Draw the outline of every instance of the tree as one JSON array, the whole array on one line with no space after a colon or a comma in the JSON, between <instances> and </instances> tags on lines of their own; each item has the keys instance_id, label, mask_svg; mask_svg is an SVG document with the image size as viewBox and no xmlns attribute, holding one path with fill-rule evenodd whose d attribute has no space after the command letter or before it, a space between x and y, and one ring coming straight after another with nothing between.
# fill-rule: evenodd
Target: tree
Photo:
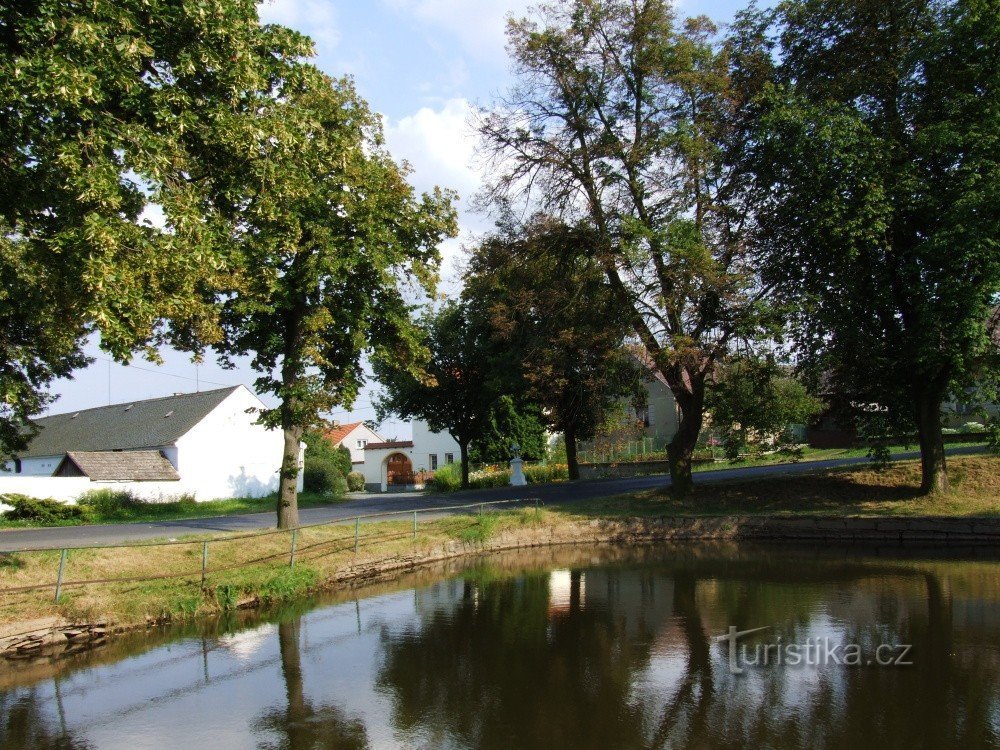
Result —
<instances>
[{"instance_id":1,"label":"tree","mask_svg":"<svg viewBox=\"0 0 1000 750\"><path fill-rule=\"evenodd\" d=\"M462 487L469 485L469 448L471 441L485 432L494 405L504 392L500 385L506 376L505 368L496 365L503 355L495 346L488 327L479 311L465 302L448 301L436 311L428 310L419 321L423 343L429 352L419 372L404 368L392 359L378 357L373 360L374 375L383 387L383 393L375 402L380 421L389 414L425 420L432 431L448 433L460 444Z\"/></svg>"},{"instance_id":2,"label":"tree","mask_svg":"<svg viewBox=\"0 0 1000 750\"><path fill-rule=\"evenodd\" d=\"M491 408L482 433L470 442L470 460L479 463L501 464L509 461L512 457L511 444L517 443L522 458L529 461L537 461L545 458L547 445L546 420L541 407L525 398L516 398L512 395L501 395Z\"/></svg>"},{"instance_id":3,"label":"tree","mask_svg":"<svg viewBox=\"0 0 1000 750\"><path fill-rule=\"evenodd\" d=\"M264 140L251 140L256 151L245 159L241 153L218 151L202 165L199 176L211 184L213 199L220 213L230 221L230 239L240 266L236 292L224 298L221 315L223 339L216 347L224 361L248 354L257 373L256 389L275 396L279 405L262 411L258 420L268 427L282 429L284 436L278 505L278 527L287 528L298 524L296 485L300 444L304 429L320 422L320 414L340 405L351 405L364 379L360 359L365 351L392 358L405 368L414 364L421 347L400 287L409 282L432 289L440 239L456 231L450 193L436 190L417 199L404 174L384 148L380 122L346 79L332 80L310 64L294 63L258 97L258 117L252 128L267 135Z\"/></svg>"},{"instance_id":4,"label":"tree","mask_svg":"<svg viewBox=\"0 0 1000 750\"><path fill-rule=\"evenodd\" d=\"M735 338L756 336L765 320L767 290L758 284L743 236L750 186L738 160L741 106L729 79L727 54L714 43L715 28L705 17L690 20L678 31L666 0L563 0L539 8L535 19L512 21L508 28L509 47L516 67L517 83L493 111L484 114L478 126L496 171L484 199L490 203L517 199L573 220L584 218L594 227L596 246L589 252L605 273L618 308L617 317L628 321L656 370L666 379L680 410L679 428L668 447L673 491L683 494L692 488L691 460L702 424L706 380Z\"/></svg>"},{"instance_id":5,"label":"tree","mask_svg":"<svg viewBox=\"0 0 1000 750\"><path fill-rule=\"evenodd\" d=\"M800 361L816 380L865 409L875 403L904 434L918 434L924 492L948 489L941 421L941 404L952 391L973 385L977 365L990 345L986 322L1000 290L1000 70L996 64L1000 35L1000 8L991 0L877 2L866 0L832 3L821 0L794 0L780 4L773 14L747 13L737 27L734 59L754 99L754 127L748 132L762 201L755 209L755 240L768 276L797 307L793 327Z\"/></svg>"},{"instance_id":6,"label":"tree","mask_svg":"<svg viewBox=\"0 0 1000 750\"><path fill-rule=\"evenodd\" d=\"M638 371L634 358L623 345L630 328L623 319L600 266L592 255L596 234L586 225L571 227L549 218L537 217L525 226L501 224L500 231L475 247L467 270L465 294L488 312L493 330L501 345L517 353L520 386L527 398L538 404L551 426L564 435L570 479L578 479L577 440L590 440L618 401L633 395L638 387Z\"/></svg>"},{"instance_id":7,"label":"tree","mask_svg":"<svg viewBox=\"0 0 1000 750\"><path fill-rule=\"evenodd\" d=\"M823 409L822 401L808 393L804 384L795 378L772 358L745 356L730 359L717 370L707 394L707 404L713 427L722 432L727 455L735 461L741 450L750 443L772 443L779 439L791 424L808 422Z\"/></svg>"},{"instance_id":8,"label":"tree","mask_svg":"<svg viewBox=\"0 0 1000 750\"><path fill-rule=\"evenodd\" d=\"M102 347L118 361L127 361L139 349L155 361L157 345L170 342L194 351L220 335L213 298L203 291L220 283L226 271L225 248L216 218L207 211L201 184L192 180L203 143L231 144L236 122L248 114L243 91L266 88L275 62L309 52L310 44L303 36L277 26L259 26L255 4L246 0L208 0L198 3L132 1L73 3L45 1L3 4L0 16L0 198L0 454L22 449L31 435L29 417L52 399L44 387L86 363L81 346L97 332ZM158 206L166 221L162 229L143 221L145 210Z\"/></svg>"}]
</instances>

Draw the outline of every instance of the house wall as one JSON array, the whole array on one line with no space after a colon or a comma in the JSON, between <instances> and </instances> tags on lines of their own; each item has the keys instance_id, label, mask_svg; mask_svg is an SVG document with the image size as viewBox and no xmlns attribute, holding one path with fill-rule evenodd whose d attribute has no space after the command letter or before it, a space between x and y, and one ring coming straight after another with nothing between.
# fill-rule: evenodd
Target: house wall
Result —
<instances>
[{"instance_id":1,"label":"house wall","mask_svg":"<svg viewBox=\"0 0 1000 750\"><path fill-rule=\"evenodd\" d=\"M24 476L51 476L64 456L61 455L57 456L53 456L26 458L21 459L21 471L15 474L15 464L13 460L6 461L4 465L4 470L15 476L19 475Z\"/></svg>"},{"instance_id":2,"label":"house wall","mask_svg":"<svg viewBox=\"0 0 1000 750\"><path fill-rule=\"evenodd\" d=\"M350 451L352 464L363 464L365 460L365 452L364 445L358 446L358 441L363 441L367 443L373 443L382 442L383 438L363 424L358 426L337 444L344 447Z\"/></svg>"},{"instance_id":3,"label":"house wall","mask_svg":"<svg viewBox=\"0 0 1000 750\"><path fill-rule=\"evenodd\" d=\"M94 482L85 477L57 477L8 473L0 474L0 493L14 493L73 502L84 492L107 487L130 491L138 497L152 501L172 500L183 494L190 494L200 501L233 497L261 497L276 491L283 447L283 436L279 430L268 430L255 423L256 415L246 409L262 407L262 403L247 388L240 388L231 394L191 430L176 441L176 445L163 448L163 452L181 475L180 481L146 482ZM298 489L302 490L303 476L301 468L305 444L300 447ZM61 459L25 459L22 468L29 461L51 461L50 475Z\"/></svg>"},{"instance_id":4,"label":"house wall","mask_svg":"<svg viewBox=\"0 0 1000 750\"><path fill-rule=\"evenodd\" d=\"M438 468L447 464L446 455L451 454L455 463L460 462L460 447L456 440L447 432L432 432L425 421L419 420L412 421L413 458L415 471L431 470L431 455L437 455Z\"/></svg>"},{"instance_id":5,"label":"house wall","mask_svg":"<svg viewBox=\"0 0 1000 750\"><path fill-rule=\"evenodd\" d=\"M419 466L417 462L413 447L400 447L398 448L390 448L368 449L365 453L365 460L361 470L365 478L365 489L370 492L384 492L388 491L386 461L391 454L400 453L408 457L413 464L414 471L419 471Z\"/></svg>"},{"instance_id":6,"label":"house wall","mask_svg":"<svg viewBox=\"0 0 1000 750\"><path fill-rule=\"evenodd\" d=\"M177 457L176 467L182 479L178 482L199 499L209 499L246 496L259 497L276 491L283 448L283 436L280 430L269 430L255 423L256 415L246 410L262 407L262 403L248 389L240 388L234 392L191 430L176 441ZM298 489L302 491L304 445L300 447Z\"/></svg>"},{"instance_id":7,"label":"house wall","mask_svg":"<svg viewBox=\"0 0 1000 750\"><path fill-rule=\"evenodd\" d=\"M647 401L649 412L649 425L645 431L646 437L668 440L676 433L679 425L676 402L669 388L657 379L646 382Z\"/></svg>"}]
</instances>

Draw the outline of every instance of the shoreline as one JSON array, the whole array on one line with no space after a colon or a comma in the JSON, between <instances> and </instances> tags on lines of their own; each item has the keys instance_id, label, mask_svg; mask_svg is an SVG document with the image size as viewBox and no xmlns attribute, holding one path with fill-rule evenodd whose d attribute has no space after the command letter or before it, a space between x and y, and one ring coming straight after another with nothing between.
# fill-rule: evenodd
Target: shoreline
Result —
<instances>
[{"instance_id":1,"label":"shoreline","mask_svg":"<svg viewBox=\"0 0 1000 750\"><path fill-rule=\"evenodd\" d=\"M665 516L657 518L626 517L620 518L566 519L557 524L504 529L485 539L474 541L456 540L408 552L373 556L335 567L319 581L289 596L287 600L374 583L443 562L515 550L574 545L623 546L643 546L661 542L705 541L806 543L821 541L834 546L884 544L903 549L910 547L980 550L1000 547L1000 517L944 517L928 516L903 518L803 516ZM193 622L219 612L116 621L111 617L83 621L56 616L12 621L0 626L0 655L5 661L56 660L105 645L116 636L185 621ZM228 609L257 611L277 601L251 589Z\"/></svg>"}]
</instances>

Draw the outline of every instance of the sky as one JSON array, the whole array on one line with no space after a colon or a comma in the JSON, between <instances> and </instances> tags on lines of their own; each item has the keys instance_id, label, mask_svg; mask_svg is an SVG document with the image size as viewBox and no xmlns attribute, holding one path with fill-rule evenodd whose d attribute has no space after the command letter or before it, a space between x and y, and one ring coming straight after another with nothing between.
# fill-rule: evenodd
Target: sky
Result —
<instances>
[{"instance_id":1,"label":"sky","mask_svg":"<svg viewBox=\"0 0 1000 750\"><path fill-rule=\"evenodd\" d=\"M460 235L442 244L442 288L446 293L457 289L463 246L491 228L488 218L471 212L470 202L481 182L475 157L476 139L468 123L475 106L488 106L511 82L504 45L506 17L524 15L535 0L269 0L258 5L262 21L290 26L309 35L316 42L316 64L331 76L353 76L359 93L384 119L387 147L398 161L406 161L412 168L410 181L419 192L437 185L459 192ZM111 362L93 341L86 351L96 359L92 365L54 383L49 391L58 397L46 413L59 413L97 406L239 384L251 387L256 375L245 363L232 370L221 369L209 356L201 366L193 365L188 354L162 349L162 366L136 359L130 367ZM744 3L739 0L682 0L675 6L679 16L707 15L719 23L726 23ZM375 418L372 395L378 384L368 384L350 411L340 409L326 416L342 423ZM408 425L392 419L382 424L383 437L409 437Z\"/></svg>"}]
</instances>

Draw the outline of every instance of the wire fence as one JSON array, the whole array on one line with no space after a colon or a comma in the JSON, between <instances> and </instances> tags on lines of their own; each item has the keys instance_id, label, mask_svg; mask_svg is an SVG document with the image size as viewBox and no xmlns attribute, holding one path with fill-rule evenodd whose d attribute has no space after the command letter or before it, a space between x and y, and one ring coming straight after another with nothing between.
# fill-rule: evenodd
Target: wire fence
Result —
<instances>
[{"instance_id":1,"label":"wire fence","mask_svg":"<svg viewBox=\"0 0 1000 750\"><path fill-rule=\"evenodd\" d=\"M540 499L528 498L439 506L428 508L360 514L287 529L271 529L208 539L156 541L138 544L132 543L68 546L60 548L26 548L1 554L8 556L59 552L59 558L53 581L0 588L0 595L12 595L53 589L56 604L66 588L103 584L129 584L188 578L200 581L201 589L205 589L209 575L247 568L285 559L288 567L294 569L297 563L308 562L333 554L351 550L356 555L362 547L411 537L415 543L417 539L419 516L430 514L454 515L476 513L481 517L489 510L509 504L539 508ZM66 580L70 552L125 549L142 550L178 546L200 547L201 569L167 573L74 580ZM289 545L277 551L227 565L211 566L211 546L249 540L260 540L278 535L288 535ZM362 527L377 520L381 522L401 517L412 519L412 528L405 532L389 529L376 529L362 534ZM345 527L349 534L302 544L303 532L329 527Z\"/></svg>"}]
</instances>

